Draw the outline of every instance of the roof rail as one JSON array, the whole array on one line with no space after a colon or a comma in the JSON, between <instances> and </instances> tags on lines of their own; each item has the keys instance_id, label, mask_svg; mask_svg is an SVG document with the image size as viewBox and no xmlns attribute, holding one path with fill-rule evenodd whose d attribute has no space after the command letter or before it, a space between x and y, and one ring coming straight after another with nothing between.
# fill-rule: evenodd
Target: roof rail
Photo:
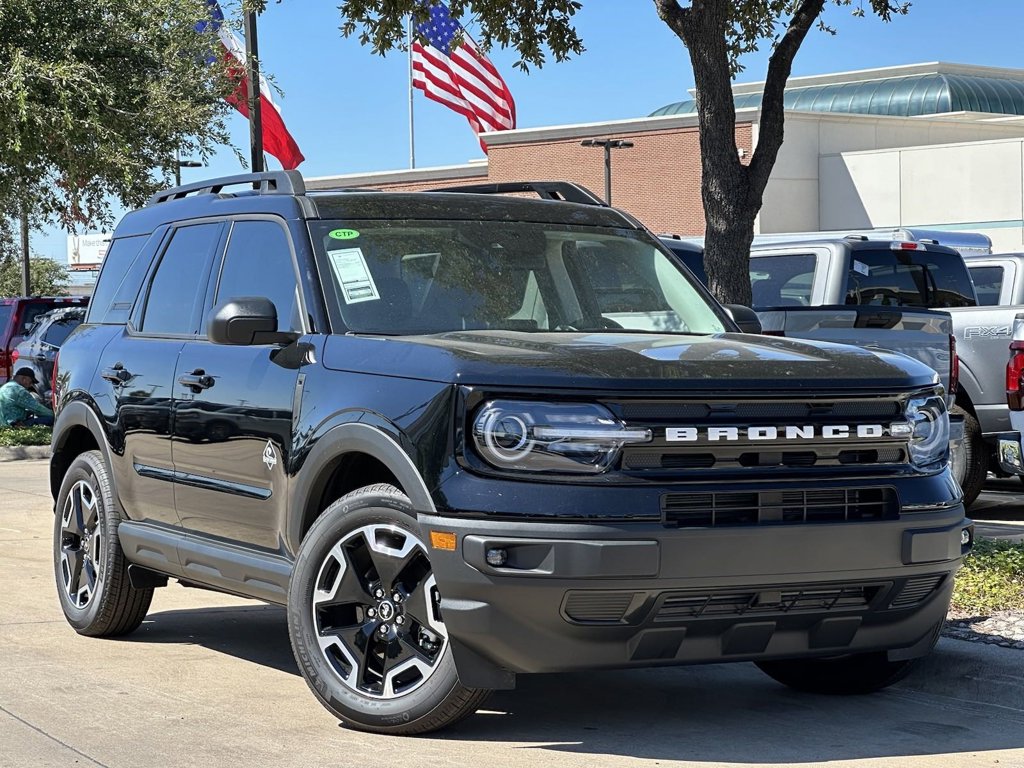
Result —
<instances>
[{"instance_id":1,"label":"roof rail","mask_svg":"<svg viewBox=\"0 0 1024 768\"><path fill-rule=\"evenodd\" d=\"M301 174L297 171L273 171L269 172L245 174L219 178L182 185L155 194L148 200L148 206L183 198L193 194L220 194L226 187L239 186L248 186L260 194L305 195L305 185Z\"/></svg>"},{"instance_id":2,"label":"roof rail","mask_svg":"<svg viewBox=\"0 0 1024 768\"><path fill-rule=\"evenodd\" d=\"M511 182L478 184L433 188L426 191L484 194L503 194L523 192L531 192L546 200L554 200L606 207L607 203L585 187L574 183L561 181L537 181L533 182Z\"/></svg>"}]
</instances>

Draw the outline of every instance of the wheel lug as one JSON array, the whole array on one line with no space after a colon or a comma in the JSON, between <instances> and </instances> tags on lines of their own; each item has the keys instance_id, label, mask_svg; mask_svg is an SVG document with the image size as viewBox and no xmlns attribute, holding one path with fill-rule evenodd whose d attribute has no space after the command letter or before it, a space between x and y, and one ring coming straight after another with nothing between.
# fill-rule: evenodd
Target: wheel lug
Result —
<instances>
[{"instance_id":1,"label":"wheel lug","mask_svg":"<svg viewBox=\"0 0 1024 768\"><path fill-rule=\"evenodd\" d=\"M392 599L394 603L401 603L403 599L401 593L397 592L393 594Z\"/></svg>"},{"instance_id":2,"label":"wheel lug","mask_svg":"<svg viewBox=\"0 0 1024 768\"><path fill-rule=\"evenodd\" d=\"M373 608L369 608L367 611L367 615L372 618L376 616L376 610Z\"/></svg>"},{"instance_id":3,"label":"wheel lug","mask_svg":"<svg viewBox=\"0 0 1024 768\"><path fill-rule=\"evenodd\" d=\"M381 635L387 635L390 630L390 626L387 624L383 624L379 627L379 631Z\"/></svg>"},{"instance_id":4,"label":"wheel lug","mask_svg":"<svg viewBox=\"0 0 1024 768\"><path fill-rule=\"evenodd\" d=\"M404 616L400 615L399 615L394 618L395 624L400 625L404 624Z\"/></svg>"},{"instance_id":5,"label":"wheel lug","mask_svg":"<svg viewBox=\"0 0 1024 768\"><path fill-rule=\"evenodd\" d=\"M374 594L376 598L382 598L384 595L384 591L379 588L375 590Z\"/></svg>"}]
</instances>

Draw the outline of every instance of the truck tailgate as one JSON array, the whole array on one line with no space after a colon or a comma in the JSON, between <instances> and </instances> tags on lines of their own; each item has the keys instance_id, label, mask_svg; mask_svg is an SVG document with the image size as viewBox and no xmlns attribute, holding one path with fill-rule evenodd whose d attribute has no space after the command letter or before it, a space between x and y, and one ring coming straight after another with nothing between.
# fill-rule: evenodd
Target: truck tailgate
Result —
<instances>
[{"instance_id":1,"label":"truck tailgate","mask_svg":"<svg viewBox=\"0 0 1024 768\"><path fill-rule=\"evenodd\" d=\"M901 353L926 364L938 372L943 385L948 393L951 364L950 353L950 335L953 331L950 313L921 309L837 305L813 307L758 308L757 312L764 332L790 337L849 344L868 348Z\"/></svg>"}]
</instances>

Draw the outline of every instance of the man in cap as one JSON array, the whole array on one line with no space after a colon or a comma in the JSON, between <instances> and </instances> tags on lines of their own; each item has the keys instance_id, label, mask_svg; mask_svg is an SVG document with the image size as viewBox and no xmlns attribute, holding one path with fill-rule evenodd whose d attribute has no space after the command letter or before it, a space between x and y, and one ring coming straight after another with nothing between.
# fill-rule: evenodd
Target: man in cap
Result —
<instances>
[{"instance_id":1,"label":"man in cap","mask_svg":"<svg viewBox=\"0 0 1024 768\"><path fill-rule=\"evenodd\" d=\"M19 428L39 425L52 426L54 416L53 411L37 401L31 393L37 381L32 368L22 367L16 371L12 379L0 388L0 425Z\"/></svg>"}]
</instances>

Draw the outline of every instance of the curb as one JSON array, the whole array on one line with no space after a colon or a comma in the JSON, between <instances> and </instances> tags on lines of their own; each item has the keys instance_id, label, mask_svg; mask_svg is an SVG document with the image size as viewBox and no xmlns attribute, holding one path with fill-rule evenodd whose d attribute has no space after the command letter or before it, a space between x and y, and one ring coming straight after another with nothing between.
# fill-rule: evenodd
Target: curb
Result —
<instances>
[{"instance_id":1,"label":"curb","mask_svg":"<svg viewBox=\"0 0 1024 768\"><path fill-rule=\"evenodd\" d=\"M29 459L48 459L51 455L51 449L49 445L43 446L26 446L0 447L0 462L4 462Z\"/></svg>"},{"instance_id":2,"label":"curb","mask_svg":"<svg viewBox=\"0 0 1024 768\"><path fill-rule=\"evenodd\" d=\"M1021 651L988 644L973 643L942 637L935 650L903 681L895 686L893 690L909 690L973 703L994 705L1024 713L1024 658Z\"/></svg>"}]
</instances>

